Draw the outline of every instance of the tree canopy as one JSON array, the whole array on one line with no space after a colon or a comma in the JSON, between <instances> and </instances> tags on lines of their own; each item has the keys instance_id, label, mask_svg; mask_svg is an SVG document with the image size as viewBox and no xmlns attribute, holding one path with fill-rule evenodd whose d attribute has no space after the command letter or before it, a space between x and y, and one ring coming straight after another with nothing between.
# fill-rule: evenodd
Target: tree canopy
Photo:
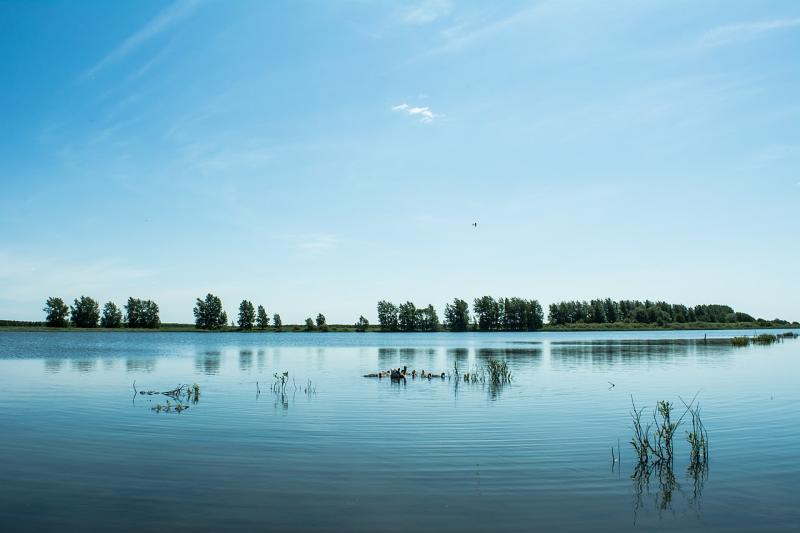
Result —
<instances>
[{"instance_id":1,"label":"tree canopy","mask_svg":"<svg viewBox=\"0 0 800 533\"><path fill-rule=\"evenodd\" d=\"M586 301L565 301L554 303L549 306L548 321L553 325L576 324L598 324L623 322L665 325L671 323L703 322L714 323L755 322L754 318L746 313L736 312L730 306L714 304L690 307L680 304L672 304L661 301L649 301L627 300L615 301L608 298Z\"/></svg>"},{"instance_id":2,"label":"tree canopy","mask_svg":"<svg viewBox=\"0 0 800 533\"><path fill-rule=\"evenodd\" d=\"M119 328L122 324L122 313L115 303L109 301L104 305L102 315L100 322L102 328Z\"/></svg>"},{"instance_id":3,"label":"tree canopy","mask_svg":"<svg viewBox=\"0 0 800 533\"><path fill-rule=\"evenodd\" d=\"M255 309L252 302L244 300L239 304L238 325L241 330L252 330L255 322Z\"/></svg>"},{"instance_id":4,"label":"tree canopy","mask_svg":"<svg viewBox=\"0 0 800 533\"><path fill-rule=\"evenodd\" d=\"M160 327L159 308L157 304L150 300L143 300L136 298L129 297L125 309L125 323L128 328L144 328L155 329Z\"/></svg>"},{"instance_id":5,"label":"tree canopy","mask_svg":"<svg viewBox=\"0 0 800 533\"><path fill-rule=\"evenodd\" d=\"M263 305L258 305L257 312L256 321L256 325L258 329L263 330L267 328L269 324L269 318L267 314Z\"/></svg>"},{"instance_id":6,"label":"tree canopy","mask_svg":"<svg viewBox=\"0 0 800 533\"><path fill-rule=\"evenodd\" d=\"M193 310L196 327L200 329L219 329L227 325L227 315L223 309L221 299L209 292L202 301L199 297L196 301L196 304Z\"/></svg>"},{"instance_id":7,"label":"tree canopy","mask_svg":"<svg viewBox=\"0 0 800 533\"><path fill-rule=\"evenodd\" d=\"M45 306L43 309L46 315L46 325L50 327L68 327L68 318L69 308L61 298L57 297L49 297L46 301Z\"/></svg>"}]
</instances>

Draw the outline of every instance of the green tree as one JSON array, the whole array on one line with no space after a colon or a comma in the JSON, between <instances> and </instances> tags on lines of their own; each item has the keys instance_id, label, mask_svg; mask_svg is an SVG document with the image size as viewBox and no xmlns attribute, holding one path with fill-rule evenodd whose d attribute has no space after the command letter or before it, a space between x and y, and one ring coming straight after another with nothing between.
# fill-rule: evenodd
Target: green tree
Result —
<instances>
[{"instance_id":1,"label":"green tree","mask_svg":"<svg viewBox=\"0 0 800 533\"><path fill-rule=\"evenodd\" d=\"M356 331L361 332L366 332L369 326L369 322L362 314L357 322L356 321L355 327Z\"/></svg>"},{"instance_id":2,"label":"green tree","mask_svg":"<svg viewBox=\"0 0 800 533\"><path fill-rule=\"evenodd\" d=\"M122 312L114 303L109 301L104 305L101 319L100 322L102 328L119 328L122 324Z\"/></svg>"},{"instance_id":3,"label":"green tree","mask_svg":"<svg viewBox=\"0 0 800 533\"><path fill-rule=\"evenodd\" d=\"M45 307L42 309L46 314L46 324L50 327L67 327L68 321L69 308L60 297L49 297L46 301Z\"/></svg>"},{"instance_id":4,"label":"green tree","mask_svg":"<svg viewBox=\"0 0 800 533\"><path fill-rule=\"evenodd\" d=\"M159 307L156 303L150 300L143 300L136 298L129 297L127 304L125 306L126 314L125 318L126 326L130 328L143 328L156 329L160 327Z\"/></svg>"},{"instance_id":5,"label":"green tree","mask_svg":"<svg viewBox=\"0 0 800 533\"><path fill-rule=\"evenodd\" d=\"M417 327L423 331L437 331L439 328L439 315L436 314L436 309L434 309L432 305L428 304L428 307L422 309L418 309L419 317L417 320Z\"/></svg>"},{"instance_id":6,"label":"green tree","mask_svg":"<svg viewBox=\"0 0 800 533\"><path fill-rule=\"evenodd\" d=\"M252 330L255 320L255 309L252 302L244 300L239 304L238 325L241 330Z\"/></svg>"},{"instance_id":7,"label":"green tree","mask_svg":"<svg viewBox=\"0 0 800 533\"><path fill-rule=\"evenodd\" d=\"M196 327L200 329L221 329L227 325L227 315L222 308L222 304L220 298L208 292L204 300L197 298L195 306L193 310L195 318Z\"/></svg>"},{"instance_id":8,"label":"green tree","mask_svg":"<svg viewBox=\"0 0 800 533\"><path fill-rule=\"evenodd\" d=\"M100 317L99 306L98 302L91 298L86 296L81 296L80 299L75 299L73 305L70 310L72 323L77 327L82 328L96 328Z\"/></svg>"},{"instance_id":9,"label":"green tree","mask_svg":"<svg viewBox=\"0 0 800 533\"><path fill-rule=\"evenodd\" d=\"M316 318L316 326L318 330L323 331L328 331L328 327L327 325L325 316L321 313L319 313Z\"/></svg>"},{"instance_id":10,"label":"green tree","mask_svg":"<svg viewBox=\"0 0 800 533\"><path fill-rule=\"evenodd\" d=\"M417 329L417 310L415 306L412 302L408 301L404 304L401 304L398 309L398 326L401 331L411 332Z\"/></svg>"},{"instance_id":11,"label":"green tree","mask_svg":"<svg viewBox=\"0 0 800 533\"><path fill-rule=\"evenodd\" d=\"M494 330L499 328L500 320L500 305L490 296L482 296L484 297L474 299L473 310L478 322L478 326L480 330L485 331Z\"/></svg>"},{"instance_id":12,"label":"green tree","mask_svg":"<svg viewBox=\"0 0 800 533\"><path fill-rule=\"evenodd\" d=\"M469 310L467 302L461 299L455 298L452 305L448 303L445 308L445 322L448 328L452 331L466 331L470 321Z\"/></svg>"},{"instance_id":13,"label":"green tree","mask_svg":"<svg viewBox=\"0 0 800 533\"><path fill-rule=\"evenodd\" d=\"M305 331L312 331L315 329L314 322L309 316L305 321Z\"/></svg>"},{"instance_id":14,"label":"green tree","mask_svg":"<svg viewBox=\"0 0 800 533\"><path fill-rule=\"evenodd\" d=\"M275 330L280 332L282 329L282 325L281 316L277 313L273 315L273 323Z\"/></svg>"},{"instance_id":15,"label":"green tree","mask_svg":"<svg viewBox=\"0 0 800 533\"><path fill-rule=\"evenodd\" d=\"M377 305L378 320L382 331L397 331L399 322L398 317L399 310L395 305L382 299Z\"/></svg>"},{"instance_id":16,"label":"green tree","mask_svg":"<svg viewBox=\"0 0 800 533\"><path fill-rule=\"evenodd\" d=\"M264 330L268 327L269 323L269 318L267 314L263 305L259 305L257 310L256 324L259 330Z\"/></svg>"}]
</instances>

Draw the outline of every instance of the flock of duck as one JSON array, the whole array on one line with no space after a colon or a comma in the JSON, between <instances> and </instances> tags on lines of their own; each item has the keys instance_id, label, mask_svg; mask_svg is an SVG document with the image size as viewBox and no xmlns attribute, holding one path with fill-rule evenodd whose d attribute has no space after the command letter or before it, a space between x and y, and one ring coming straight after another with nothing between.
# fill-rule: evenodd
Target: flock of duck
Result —
<instances>
[{"instance_id":1,"label":"flock of duck","mask_svg":"<svg viewBox=\"0 0 800 533\"><path fill-rule=\"evenodd\" d=\"M398 368L364 375L364 377L371 378L388 378L394 380L404 380L408 377L414 379L417 377L430 379L437 378L444 379L446 375L445 372L437 373L427 372L424 370L418 373L415 369L409 372L405 365L402 369Z\"/></svg>"}]
</instances>

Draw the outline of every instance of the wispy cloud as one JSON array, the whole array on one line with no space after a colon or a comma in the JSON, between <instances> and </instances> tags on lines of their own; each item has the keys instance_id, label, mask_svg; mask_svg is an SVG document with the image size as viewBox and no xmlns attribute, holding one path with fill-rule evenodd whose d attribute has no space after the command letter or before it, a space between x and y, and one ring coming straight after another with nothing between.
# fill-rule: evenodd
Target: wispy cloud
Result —
<instances>
[{"instance_id":1,"label":"wispy cloud","mask_svg":"<svg viewBox=\"0 0 800 533\"><path fill-rule=\"evenodd\" d=\"M338 239L335 235L325 234L314 234L310 235L301 235L297 236L296 244L299 249L310 251L326 251L335 249L338 245Z\"/></svg>"},{"instance_id":2,"label":"wispy cloud","mask_svg":"<svg viewBox=\"0 0 800 533\"><path fill-rule=\"evenodd\" d=\"M401 13L401 19L404 23L416 25L423 25L431 23L438 19L449 15L453 10L454 5L452 0L424 0L415 5L407 8Z\"/></svg>"},{"instance_id":3,"label":"wispy cloud","mask_svg":"<svg viewBox=\"0 0 800 533\"><path fill-rule=\"evenodd\" d=\"M402 103L392 107L391 110L395 112L401 112L418 118L421 123L429 124L442 115L438 113L434 113L428 106L413 106L406 103Z\"/></svg>"},{"instance_id":4,"label":"wispy cloud","mask_svg":"<svg viewBox=\"0 0 800 533\"><path fill-rule=\"evenodd\" d=\"M178 0L159 13L142 27L131 35L96 64L84 73L83 79L92 78L99 72L110 65L118 62L146 43L164 32L181 20L191 15L199 5L199 0Z\"/></svg>"},{"instance_id":5,"label":"wispy cloud","mask_svg":"<svg viewBox=\"0 0 800 533\"><path fill-rule=\"evenodd\" d=\"M744 23L720 26L707 31L701 35L699 42L700 46L705 48L709 48L753 40L769 32L797 27L800 27L800 18L788 18L786 19L779 19Z\"/></svg>"}]
</instances>

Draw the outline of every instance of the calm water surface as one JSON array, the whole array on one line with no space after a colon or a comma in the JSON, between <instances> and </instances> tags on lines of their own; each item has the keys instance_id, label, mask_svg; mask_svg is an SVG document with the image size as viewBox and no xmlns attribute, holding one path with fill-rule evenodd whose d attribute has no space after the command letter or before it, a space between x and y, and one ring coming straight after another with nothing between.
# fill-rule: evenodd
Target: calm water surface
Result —
<instances>
[{"instance_id":1,"label":"calm water surface","mask_svg":"<svg viewBox=\"0 0 800 533\"><path fill-rule=\"evenodd\" d=\"M768 347L735 348L714 339L753 332L690 332L470 334L231 334L149 333L0 333L0 531L88 530L151 531L181 528L197 531L252 530L309 531L521 531L542 530L797 531L800 527L800 385L800 338ZM673 471L637 477L629 444L631 395L641 406L698 394L710 436L709 470L691 476L683 429L677 442ZM462 371L482 366L489 356L506 360L513 373L513 384L500 388L438 379L401 382L363 378L365 373L400 366L451 373L455 362ZM179 383L199 383L201 400L182 413L152 411L165 397L133 395L132 382L140 389L168 390ZM274 372L290 372L285 395L270 390ZM613 465L610 450L620 441L622 464Z\"/></svg>"}]
</instances>

